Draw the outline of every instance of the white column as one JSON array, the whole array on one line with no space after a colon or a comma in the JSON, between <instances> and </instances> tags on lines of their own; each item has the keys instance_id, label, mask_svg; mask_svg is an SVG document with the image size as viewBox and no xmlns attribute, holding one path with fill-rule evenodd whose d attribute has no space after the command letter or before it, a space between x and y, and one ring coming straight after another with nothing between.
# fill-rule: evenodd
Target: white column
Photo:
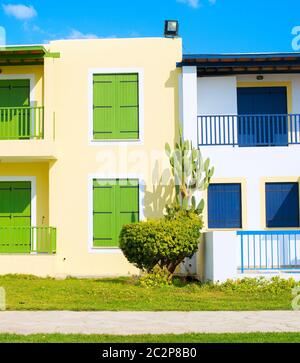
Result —
<instances>
[{"instance_id":1,"label":"white column","mask_svg":"<svg viewBox=\"0 0 300 363\"><path fill-rule=\"evenodd\" d=\"M205 233L205 280L214 282L224 282L228 279L234 279L237 277L238 259L238 242L239 240L235 232L223 231L218 232L211 232Z\"/></svg>"},{"instance_id":2,"label":"white column","mask_svg":"<svg viewBox=\"0 0 300 363\"><path fill-rule=\"evenodd\" d=\"M198 139L197 135L198 131L197 124L197 67L193 66L184 66L182 69L182 95L181 93L182 101L182 115L183 131L183 135L184 139L192 141L194 147L197 147Z\"/></svg>"}]
</instances>

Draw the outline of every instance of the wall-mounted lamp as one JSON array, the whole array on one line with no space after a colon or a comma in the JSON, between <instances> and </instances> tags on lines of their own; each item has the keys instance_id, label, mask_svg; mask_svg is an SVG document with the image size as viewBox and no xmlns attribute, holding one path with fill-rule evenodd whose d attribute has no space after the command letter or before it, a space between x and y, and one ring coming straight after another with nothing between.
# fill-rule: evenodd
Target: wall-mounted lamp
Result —
<instances>
[{"instance_id":1,"label":"wall-mounted lamp","mask_svg":"<svg viewBox=\"0 0 300 363\"><path fill-rule=\"evenodd\" d=\"M178 37L179 31L179 24L177 20L166 20L165 23L164 36L167 37Z\"/></svg>"}]
</instances>

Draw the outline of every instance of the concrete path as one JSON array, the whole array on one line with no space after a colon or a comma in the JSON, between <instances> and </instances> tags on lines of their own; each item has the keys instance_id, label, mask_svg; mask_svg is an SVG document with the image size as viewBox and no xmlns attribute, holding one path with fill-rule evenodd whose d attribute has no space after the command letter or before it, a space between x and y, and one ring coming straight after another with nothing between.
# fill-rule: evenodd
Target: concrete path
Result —
<instances>
[{"instance_id":1,"label":"concrete path","mask_svg":"<svg viewBox=\"0 0 300 363\"><path fill-rule=\"evenodd\" d=\"M62 311L40 312L19 312L7 311L5 312L0 312L0 333L32 334L39 333L63 333L98 334L113 334L124 335L137 334L198 333L255 332L300 332L300 311L271 311L249 312L128 312L76 312Z\"/></svg>"}]
</instances>

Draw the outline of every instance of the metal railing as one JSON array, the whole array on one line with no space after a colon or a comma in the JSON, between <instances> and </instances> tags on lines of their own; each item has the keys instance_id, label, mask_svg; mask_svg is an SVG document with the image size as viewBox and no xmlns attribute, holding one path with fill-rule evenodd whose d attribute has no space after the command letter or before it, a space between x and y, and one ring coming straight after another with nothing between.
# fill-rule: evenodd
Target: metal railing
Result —
<instances>
[{"instance_id":1,"label":"metal railing","mask_svg":"<svg viewBox=\"0 0 300 363\"><path fill-rule=\"evenodd\" d=\"M31 253L52 254L56 253L56 228L52 227L0 227L0 253Z\"/></svg>"},{"instance_id":2,"label":"metal railing","mask_svg":"<svg viewBox=\"0 0 300 363\"><path fill-rule=\"evenodd\" d=\"M300 144L300 114L278 114L274 115L216 115L198 116L198 145L203 146L226 145L246 147L265 146L286 146L289 144Z\"/></svg>"},{"instance_id":3,"label":"metal railing","mask_svg":"<svg viewBox=\"0 0 300 363\"><path fill-rule=\"evenodd\" d=\"M44 107L0 107L0 140L17 140L44 139Z\"/></svg>"},{"instance_id":4,"label":"metal railing","mask_svg":"<svg viewBox=\"0 0 300 363\"><path fill-rule=\"evenodd\" d=\"M240 231L236 233L240 239L241 267L240 267L242 274L246 271L288 270L300 270L300 231Z\"/></svg>"}]
</instances>

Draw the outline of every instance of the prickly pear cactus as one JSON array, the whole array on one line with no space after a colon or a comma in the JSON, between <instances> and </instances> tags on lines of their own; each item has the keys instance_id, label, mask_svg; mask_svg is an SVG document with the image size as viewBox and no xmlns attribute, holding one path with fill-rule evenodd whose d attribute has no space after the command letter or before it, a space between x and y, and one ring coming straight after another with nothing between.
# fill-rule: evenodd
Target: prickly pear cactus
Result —
<instances>
[{"instance_id":1,"label":"prickly pear cactus","mask_svg":"<svg viewBox=\"0 0 300 363\"><path fill-rule=\"evenodd\" d=\"M204 202L203 198L197 206L196 203L196 199L194 194L198 191L203 191L208 188L210 180L214 173L214 167L210 167L210 159L203 160L200 150L193 147L191 141L183 140L182 132L180 129L180 136L179 143L176 143L173 151L167 142L165 149L166 153L169 158L170 164L172 168L173 175L176 188L176 203L180 205L183 209L188 210L192 208L199 214L201 214L204 208Z\"/></svg>"}]
</instances>

